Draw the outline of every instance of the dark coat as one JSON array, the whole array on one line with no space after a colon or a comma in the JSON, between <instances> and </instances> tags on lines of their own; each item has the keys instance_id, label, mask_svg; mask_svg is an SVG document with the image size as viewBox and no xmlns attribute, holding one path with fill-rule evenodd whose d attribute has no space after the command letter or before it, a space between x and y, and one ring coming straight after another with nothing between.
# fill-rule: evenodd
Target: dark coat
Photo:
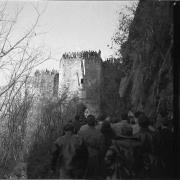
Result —
<instances>
[{"instance_id":1,"label":"dark coat","mask_svg":"<svg viewBox=\"0 0 180 180\"><path fill-rule=\"evenodd\" d=\"M138 155L139 155L141 143L136 139L128 137L119 137L117 138L119 139L113 140L112 144L109 148L106 154L105 159L107 176L111 177L111 179L129 178L133 178L135 177L135 173L137 166Z\"/></svg>"},{"instance_id":2,"label":"dark coat","mask_svg":"<svg viewBox=\"0 0 180 180\"><path fill-rule=\"evenodd\" d=\"M56 165L57 159L60 163L60 178L82 178L84 169L83 169L87 160L88 154L84 145L82 138L77 135L65 135L61 137L60 137L56 140L54 144L53 157L52 167L55 167Z\"/></svg>"},{"instance_id":3,"label":"dark coat","mask_svg":"<svg viewBox=\"0 0 180 180\"><path fill-rule=\"evenodd\" d=\"M82 138L84 141L86 145L88 150L88 154L89 156L87 165L86 174L84 178L99 178L101 175L101 170L102 154L104 147L104 139L102 134L94 127L87 126L86 128L80 129L79 134Z\"/></svg>"}]
</instances>

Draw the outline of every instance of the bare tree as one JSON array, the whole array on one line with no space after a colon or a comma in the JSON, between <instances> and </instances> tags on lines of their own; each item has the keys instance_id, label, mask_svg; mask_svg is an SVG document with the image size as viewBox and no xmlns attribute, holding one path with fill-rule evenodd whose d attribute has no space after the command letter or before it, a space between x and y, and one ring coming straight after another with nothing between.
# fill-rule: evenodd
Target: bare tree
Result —
<instances>
[{"instance_id":1,"label":"bare tree","mask_svg":"<svg viewBox=\"0 0 180 180\"><path fill-rule=\"evenodd\" d=\"M116 55L121 56L120 51L122 45L126 42L129 35L129 29L133 20L136 10L138 3L138 1L135 1L130 4L131 5L126 5L123 10L119 12L118 22L118 26L112 38L112 44L110 48L113 48L115 51Z\"/></svg>"},{"instance_id":2,"label":"bare tree","mask_svg":"<svg viewBox=\"0 0 180 180\"><path fill-rule=\"evenodd\" d=\"M41 48L32 48L32 42L39 34L37 31L38 24L42 15L44 10L40 12L37 8L33 6L34 13L36 14L36 18L33 24L23 34L19 34L15 39L14 35L17 25L19 16L23 10L23 8L17 9L14 17L10 17L7 10L8 3L0 3L0 68L0 72L5 74L8 76L6 85L0 88L0 125L5 132L0 134L0 146L3 147L0 151L1 155L0 163L5 162L9 159L17 160L18 158L22 158L20 154L23 150L23 140L26 133L26 117L30 108L33 96L28 94L27 87L28 79L33 69L39 65L46 61L50 58L50 52L48 55L44 55Z\"/></svg>"},{"instance_id":3,"label":"bare tree","mask_svg":"<svg viewBox=\"0 0 180 180\"><path fill-rule=\"evenodd\" d=\"M40 18L42 14L36 7L34 7L34 11L36 14L36 19L34 23L29 29L16 40L13 40L13 33L15 26L18 21L18 17L22 11L22 8L17 10L15 17L11 18L7 18L9 17L6 15L6 8L7 4L3 4L1 7L0 12L0 70L6 72L9 76L7 84L0 92L0 97L5 94L5 93L11 89L12 89L15 84L24 82L31 72L32 69L45 61L51 57L49 56L45 58L42 55L42 53L40 48L36 48L36 49L31 48L31 42L38 34L36 31L37 26L39 22Z\"/></svg>"}]
</instances>

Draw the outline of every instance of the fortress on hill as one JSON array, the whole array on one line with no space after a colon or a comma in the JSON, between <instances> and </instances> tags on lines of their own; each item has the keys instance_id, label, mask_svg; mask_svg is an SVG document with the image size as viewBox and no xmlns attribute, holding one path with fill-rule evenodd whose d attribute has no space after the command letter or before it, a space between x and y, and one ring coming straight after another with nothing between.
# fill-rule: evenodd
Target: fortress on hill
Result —
<instances>
[{"instance_id":1,"label":"fortress on hill","mask_svg":"<svg viewBox=\"0 0 180 180\"><path fill-rule=\"evenodd\" d=\"M100 110L100 91L102 68L102 63L101 52L89 51L82 51L80 52L74 52L64 53L61 58L58 71L50 71L46 70L41 72L37 70L34 75L30 80L32 86L38 92L40 97L55 97L60 96L63 92L67 91L70 98L74 95L78 96L81 102L89 109L91 113L95 115L99 114Z\"/></svg>"},{"instance_id":2,"label":"fortress on hill","mask_svg":"<svg viewBox=\"0 0 180 180\"><path fill-rule=\"evenodd\" d=\"M65 53L63 54L61 60L60 58L59 79L59 93L63 92L66 88L69 91L70 95L77 95L80 99L82 103L86 105L92 114L98 114L100 110L100 90L102 66L101 52L89 51L80 51L82 52L77 52Z\"/></svg>"}]
</instances>

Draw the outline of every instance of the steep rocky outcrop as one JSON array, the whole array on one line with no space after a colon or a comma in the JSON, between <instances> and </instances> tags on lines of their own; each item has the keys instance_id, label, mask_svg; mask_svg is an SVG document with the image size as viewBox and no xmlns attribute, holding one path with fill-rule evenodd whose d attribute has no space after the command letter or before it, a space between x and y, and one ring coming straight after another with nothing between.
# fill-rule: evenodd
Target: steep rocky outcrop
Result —
<instances>
[{"instance_id":1,"label":"steep rocky outcrop","mask_svg":"<svg viewBox=\"0 0 180 180\"><path fill-rule=\"evenodd\" d=\"M120 99L118 91L119 87L119 85L122 74L121 67L122 69L119 59L108 59L102 63L102 74L101 93L101 110L102 114L110 115L111 117L115 116L120 118L122 103Z\"/></svg>"},{"instance_id":2,"label":"steep rocky outcrop","mask_svg":"<svg viewBox=\"0 0 180 180\"><path fill-rule=\"evenodd\" d=\"M124 101L127 107L131 107L134 111L141 110L145 112L148 116L152 116L156 115L160 111L172 111L173 107L173 63L171 55L172 50L173 46L173 37L172 8L172 3L163 1L163 2L143 0L140 0L132 23L129 30L129 36L127 41L123 45L121 51L123 59L124 65L127 69L125 76L121 80L119 91L120 96Z\"/></svg>"}]
</instances>

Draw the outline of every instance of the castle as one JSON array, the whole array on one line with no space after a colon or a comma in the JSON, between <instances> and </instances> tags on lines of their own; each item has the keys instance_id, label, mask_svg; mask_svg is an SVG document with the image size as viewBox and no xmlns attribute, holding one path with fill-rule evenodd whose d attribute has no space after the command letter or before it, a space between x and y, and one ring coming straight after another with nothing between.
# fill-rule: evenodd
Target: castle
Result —
<instances>
[{"instance_id":1,"label":"castle","mask_svg":"<svg viewBox=\"0 0 180 180\"><path fill-rule=\"evenodd\" d=\"M64 53L61 59L60 58L59 80L59 91L60 93L64 91L64 88L68 90L70 95L77 95L80 99L81 102L86 105L86 106L90 111L91 113L96 115L99 114L100 110L100 95L101 73L101 69L102 65L101 52L99 51L98 53L94 51L80 51L82 52L78 52Z\"/></svg>"},{"instance_id":2,"label":"castle","mask_svg":"<svg viewBox=\"0 0 180 180\"><path fill-rule=\"evenodd\" d=\"M56 97L58 96L59 80L59 75L58 71L53 70L51 71L47 71L49 70L42 71L36 70L36 71L33 76L32 75L29 79L29 83L27 84L30 84L32 89L35 91L36 96L46 97L50 98L52 97Z\"/></svg>"},{"instance_id":3,"label":"castle","mask_svg":"<svg viewBox=\"0 0 180 180\"><path fill-rule=\"evenodd\" d=\"M101 77L102 65L101 52L89 51L83 51L79 52L63 53L59 66L59 71L41 71L41 72L37 70L34 75L31 79L31 83L35 89L37 89L40 96L47 97L55 97L60 96L63 92L67 91L69 96L68 97L74 96L78 96L81 102L88 108L91 113L95 115L99 114L100 110L100 93Z\"/></svg>"}]
</instances>

